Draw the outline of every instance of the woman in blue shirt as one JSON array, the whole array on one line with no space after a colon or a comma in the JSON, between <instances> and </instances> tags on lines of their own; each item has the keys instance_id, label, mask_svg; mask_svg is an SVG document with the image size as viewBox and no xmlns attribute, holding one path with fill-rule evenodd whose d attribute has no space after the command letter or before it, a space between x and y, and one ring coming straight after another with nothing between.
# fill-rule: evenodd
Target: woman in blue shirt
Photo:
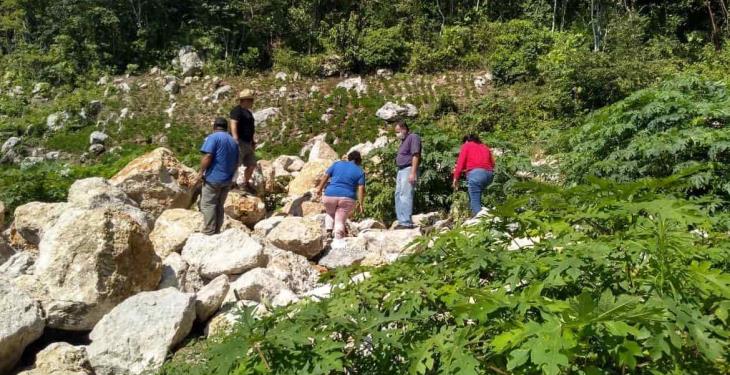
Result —
<instances>
[{"instance_id":1,"label":"woman in blue shirt","mask_svg":"<svg viewBox=\"0 0 730 375\"><path fill-rule=\"evenodd\" d=\"M346 221L357 204L360 213L363 213L363 206L365 191L365 174L361 166L362 161L359 151L352 151L348 156L348 161L337 161L326 171L326 175L319 184L317 192L317 196L321 196L324 189L324 194L322 201L328 215L331 219L326 222L328 232L332 231L334 225L334 235L335 239L340 239L344 237L346 233Z\"/></svg>"}]
</instances>

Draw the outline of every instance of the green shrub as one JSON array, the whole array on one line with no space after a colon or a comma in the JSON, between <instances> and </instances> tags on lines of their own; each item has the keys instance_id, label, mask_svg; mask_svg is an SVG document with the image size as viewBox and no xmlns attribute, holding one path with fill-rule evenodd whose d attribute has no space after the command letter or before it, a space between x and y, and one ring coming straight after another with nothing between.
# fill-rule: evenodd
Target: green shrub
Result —
<instances>
[{"instance_id":1,"label":"green shrub","mask_svg":"<svg viewBox=\"0 0 730 375\"><path fill-rule=\"evenodd\" d=\"M397 69L408 60L408 52L406 42L402 34L400 27L390 27L392 28L374 29L366 29L358 45L357 59L363 70L368 71L372 71L378 68L390 68Z\"/></svg>"},{"instance_id":2,"label":"green shrub","mask_svg":"<svg viewBox=\"0 0 730 375\"><path fill-rule=\"evenodd\" d=\"M563 157L563 164L570 181L583 181L589 176L598 176L620 181L629 181L644 177L666 177L691 167L695 171L683 179L683 191L693 194L715 194L726 198L730 197L730 183L726 180L730 172L730 125L730 92L725 84L706 81L693 76L687 76L666 83L654 88L642 90L619 102L591 115L584 125L565 138L564 146L568 151Z\"/></svg>"},{"instance_id":3,"label":"green shrub","mask_svg":"<svg viewBox=\"0 0 730 375\"><path fill-rule=\"evenodd\" d=\"M283 70L289 72L298 72L301 74L308 76L314 76L320 73L321 63L323 57L318 55L310 55L312 56L301 55L291 50L284 48L279 48L274 51L273 59L274 69L277 70Z\"/></svg>"},{"instance_id":4,"label":"green shrub","mask_svg":"<svg viewBox=\"0 0 730 375\"><path fill-rule=\"evenodd\" d=\"M453 26L451 27L445 27L440 35L433 41L429 43L419 42L414 43L412 47L410 60L408 64L408 69L413 72L423 73L439 71L450 68L460 67L465 65L465 58L467 58L470 66L473 64L473 56L469 54L472 44L472 31L469 27L461 26Z\"/></svg>"}]
</instances>

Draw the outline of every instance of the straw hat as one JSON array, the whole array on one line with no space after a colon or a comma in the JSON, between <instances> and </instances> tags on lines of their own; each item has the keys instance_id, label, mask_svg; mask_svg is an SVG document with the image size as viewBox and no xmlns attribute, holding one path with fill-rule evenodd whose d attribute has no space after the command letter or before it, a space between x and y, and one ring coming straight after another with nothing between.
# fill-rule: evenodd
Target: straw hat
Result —
<instances>
[{"instance_id":1,"label":"straw hat","mask_svg":"<svg viewBox=\"0 0 730 375\"><path fill-rule=\"evenodd\" d=\"M249 99L252 100L254 99L254 93L253 91L248 89L243 89L238 95L238 99L241 100Z\"/></svg>"}]
</instances>

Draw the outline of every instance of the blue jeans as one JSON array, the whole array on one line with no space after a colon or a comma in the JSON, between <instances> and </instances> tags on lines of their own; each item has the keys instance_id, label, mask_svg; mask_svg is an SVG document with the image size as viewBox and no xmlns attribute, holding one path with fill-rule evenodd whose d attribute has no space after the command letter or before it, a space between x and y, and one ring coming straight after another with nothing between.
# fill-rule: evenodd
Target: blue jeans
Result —
<instances>
[{"instance_id":1,"label":"blue jeans","mask_svg":"<svg viewBox=\"0 0 730 375\"><path fill-rule=\"evenodd\" d=\"M486 187L492 183L493 179L493 172L480 168L471 170L467 173L466 177L468 189L470 208L473 214L475 215L481 211L481 199L482 193L486 188Z\"/></svg>"},{"instance_id":2,"label":"blue jeans","mask_svg":"<svg viewBox=\"0 0 730 375\"><path fill-rule=\"evenodd\" d=\"M409 182L409 178L412 168L411 166L398 171L396 180L395 201L395 205L397 220L401 225L411 226L413 225L412 218L414 191L414 186Z\"/></svg>"}]
</instances>

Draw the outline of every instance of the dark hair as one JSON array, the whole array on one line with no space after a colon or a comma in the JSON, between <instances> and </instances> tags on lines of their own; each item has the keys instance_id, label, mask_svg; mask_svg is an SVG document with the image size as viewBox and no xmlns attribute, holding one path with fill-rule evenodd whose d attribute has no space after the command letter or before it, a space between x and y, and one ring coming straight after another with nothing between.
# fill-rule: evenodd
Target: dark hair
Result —
<instances>
[{"instance_id":1,"label":"dark hair","mask_svg":"<svg viewBox=\"0 0 730 375\"><path fill-rule=\"evenodd\" d=\"M214 128L217 128L227 130L228 128L228 120L222 117L219 117L214 120Z\"/></svg>"},{"instance_id":2,"label":"dark hair","mask_svg":"<svg viewBox=\"0 0 730 375\"><path fill-rule=\"evenodd\" d=\"M359 151L351 151L347 156L348 161L353 161L356 163L355 164L359 165L363 162L362 161L361 155Z\"/></svg>"},{"instance_id":3,"label":"dark hair","mask_svg":"<svg viewBox=\"0 0 730 375\"><path fill-rule=\"evenodd\" d=\"M462 142L463 143L469 142L469 141L477 143L481 143L481 141L477 134L470 134L463 137Z\"/></svg>"},{"instance_id":4,"label":"dark hair","mask_svg":"<svg viewBox=\"0 0 730 375\"><path fill-rule=\"evenodd\" d=\"M395 123L396 128L397 127L400 127L405 130L408 131L410 130L408 125L405 121L401 120L400 120Z\"/></svg>"}]
</instances>

